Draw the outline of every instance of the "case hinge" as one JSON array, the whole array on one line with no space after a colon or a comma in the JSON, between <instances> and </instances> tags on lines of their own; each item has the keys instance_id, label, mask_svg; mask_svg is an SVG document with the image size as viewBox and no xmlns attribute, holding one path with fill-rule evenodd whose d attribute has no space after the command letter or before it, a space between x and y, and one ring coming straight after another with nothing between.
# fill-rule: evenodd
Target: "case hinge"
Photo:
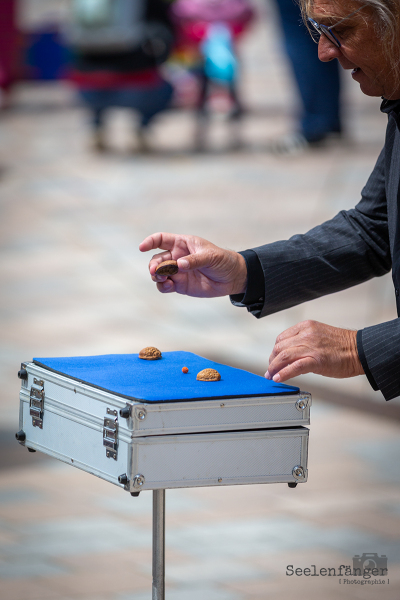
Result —
<instances>
[{"instance_id":1,"label":"case hinge","mask_svg":"<svg viewBox=\"0 0 400 600\"><path fill-rule=\"evenodd\" d=\"M41 430L43 427L44 401L45 395L44 388L44 384L43 380L39 380L34 378L33 384L30 391L30 414L32 417L32 423L34 427L39 427Z\"/></svg>"},{"instance_id":2,"label":"case hinge","mask_svg":"<svg viewBox=\"0 0 400 600\"><path fill-rule=\"evenodd\" d=\"M107 413L113 416L115 418L109 417L104 417L103 436L103 444L106 448L106 456L115 460L117 460L118 454L118 421L117 412L111 409L107 409Z\"/></svg>"}]
</instances>

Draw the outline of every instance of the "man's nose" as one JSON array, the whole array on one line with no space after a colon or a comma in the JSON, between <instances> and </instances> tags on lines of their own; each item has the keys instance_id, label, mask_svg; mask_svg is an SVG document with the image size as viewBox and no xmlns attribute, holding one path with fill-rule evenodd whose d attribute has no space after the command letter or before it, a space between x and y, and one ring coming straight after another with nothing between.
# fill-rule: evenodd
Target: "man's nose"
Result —
<instances>
[{"instance_id":1,"label":"man's nose","mask_svg":"<svg viewBox=\"0 0 400 600\"><path fill-rule=\"evenodd\" d=\"M340 49L323 34L321 34L318 45L318 56L320 60L324 62L328 62L340 56Z\"/></svg>"}]
</instances>

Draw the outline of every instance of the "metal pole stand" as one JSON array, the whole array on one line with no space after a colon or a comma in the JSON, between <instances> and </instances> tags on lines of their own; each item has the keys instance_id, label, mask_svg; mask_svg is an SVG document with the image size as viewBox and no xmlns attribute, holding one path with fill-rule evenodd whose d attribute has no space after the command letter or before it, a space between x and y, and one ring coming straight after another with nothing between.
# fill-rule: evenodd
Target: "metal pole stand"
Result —
<instances>
[{"instance_id":1,"label":"metal pole stand","mask_svg":"<svg viewBox=\"0 0 400 600\"><path fill-rule=\"evenodd\" d=\"M152 600L165 600L165 489L153 490L153 552L152 575Z\"/></svg>"}]
</instances>

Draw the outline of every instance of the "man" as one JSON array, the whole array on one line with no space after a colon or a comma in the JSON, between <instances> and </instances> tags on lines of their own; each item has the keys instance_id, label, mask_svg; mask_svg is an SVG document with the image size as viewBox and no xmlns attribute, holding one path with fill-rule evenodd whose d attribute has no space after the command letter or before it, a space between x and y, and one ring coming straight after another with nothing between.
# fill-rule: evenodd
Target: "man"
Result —
<instances>
[{"instance_id":1,"label":"man","mask_svg":"<svg viewBox=\"0 0 400 600\"><path fill-rule=\"evenodd\" d=\"M371 0L362 3L351 0L300 0L310 25L319 36L319 58L324 61L338 60L342 68L349 70L365 95L384 97L381 109L389 115L385 146L355 208L343 212L307 233L240 253L221 249L205 240L191 236L158 233L148 237L140 245L141 252L157 248L164 250L150 261L150 274L161 292L176 292L199 297L230 295L234 305L245 306L258 318L312 299L347 288L392 270L398 310L400 315L400 225L399 221L400 141L400 4L391 0ZM297 324L279 335L272 352L266 377L278 382L309 372L337 378L351 377L365 373L374 389L380 389L387 401L400 395L400 318L355 332L312 321ZM156 265L169 258L178 259L179 273L169 278L155 276Z\"/></svg>"}]
</instances>

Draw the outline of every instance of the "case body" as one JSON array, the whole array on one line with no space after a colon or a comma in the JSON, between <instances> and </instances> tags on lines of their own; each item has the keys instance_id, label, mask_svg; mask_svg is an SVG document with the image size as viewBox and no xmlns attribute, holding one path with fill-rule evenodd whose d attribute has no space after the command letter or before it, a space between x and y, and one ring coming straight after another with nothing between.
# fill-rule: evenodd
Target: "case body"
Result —
<instances>
[{"instance_id":1,"label":"case body","mask_svg":"<svg viewBox=\"0 0 400 600\"><path fill-rule=\"evenodd\" d=\"M23 363L27 378L22 379L20 398L20 428L26 438L19 441L31 449L40 451L86 471L135 493L142 490L184 487L281 482L305 482L307 477L308 429L304 426L309 424L311 397L308 393L281 394L247 398L241 397L151 403L123 397L75 380L32 363Z\"/></svg>"}]
</instances>

